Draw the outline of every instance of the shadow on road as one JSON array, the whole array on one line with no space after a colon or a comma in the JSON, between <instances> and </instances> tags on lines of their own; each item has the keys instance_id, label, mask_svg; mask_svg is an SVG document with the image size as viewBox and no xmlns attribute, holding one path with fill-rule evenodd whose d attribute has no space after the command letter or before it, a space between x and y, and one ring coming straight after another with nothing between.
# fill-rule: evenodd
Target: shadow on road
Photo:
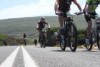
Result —
<instances>
[{"instance_id":1,"label":"shadow on road","mask_svg":"<svg viewBox=\"0 0 100 67\"><path fill-rule=\"evenodd\" d=\"M100 52L99 50L93 50L89 51L85 50L77 50L74 52L92 52L90 53L94 52L92 53L96 52ZM50 50L53 52L73 52L70 50L64 50L66 51L58 50Z\"/></svg>"},{"instance_id":2,"label":"shadow on road","mask_svg":"<svg viewBox=\"0 0 100 67\"><path fill-rule=\"evenodd\" d=\"M73 52L70 50L64 50L66 51L58 50L52 50L52 52Z\"/></svg>"},{"instance_id":3,"label":"shadow on road","mask_svg":"<svg viewBox=\"0 0 100 67\"><path fill-rule=\"evenodd\" d=\"M100 51L95 50L89 51L85 50L85 52L100 52Z\"/></svg>"}]
</instances>

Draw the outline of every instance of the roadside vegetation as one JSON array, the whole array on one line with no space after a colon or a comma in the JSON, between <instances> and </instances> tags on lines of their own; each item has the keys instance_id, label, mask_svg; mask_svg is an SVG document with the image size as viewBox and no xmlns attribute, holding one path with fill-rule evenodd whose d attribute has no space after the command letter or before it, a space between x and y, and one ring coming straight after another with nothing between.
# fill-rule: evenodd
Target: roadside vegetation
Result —
<instances>
[{"instance_id":1,"label":"roadside vegetation","mask_svg":"<svg viewBox=\"0 0 100 67\"><path fill-rule=\"evenodd\" d=\"M48 32L50 32L50 34L48 36L48 44L46 45L51 46L57 46L59 44L55 38L54 36L54 32L57 32L58 31L58 27L54 27L50 29L52 30ZM81 29L83 30L78 30L78 46L79 46L85 43L85 39L84 41L85 37L85 30Z\"/></svg>"},{"instance_id":2,"label":"roadside vegetation","mask_svg":"<svg viewBox=\"0 0 100 67\"><path fill-rule=\"evenodd\" d=\"M14 38L14 37L2 34L0 34L0 46L11 46L14 45L12 46L17 45L23 44L23 39Z\"/></svg>"},{"instance_id":3,"label":"roadside vegetation","mask_svg":"<svg viewBox=\"0 0 100 67\"><path fill-rule=\"evenodd\" d=\"M41 17L28 17L24 18L14 18L10 19L0 20L0 45L18 45L23 44L23 38L22 40L23 33L26 33L28 37L27 38L28 44L32 44L33 45L34 38L35 39L39 40L38 39L38 33L36 29L36 25L38 21L39 21ZM59 25L58 21L57 16L49 16L45 17L47 22L50 23L51 27L51 30L47 32L51 32L49 33L48 34L48 44L46 45L50 46L53 46L58 45L54 37L54 31L55 33L58 29ZM85 16L74 16L73 19L74 17L74 21L78 30L78 40L79 38L78 44L80 45L84 43L85 29L87 25L85 20L84 17ZM4 34L6 35L1 35Z\"/></svg>"}]
</instances>

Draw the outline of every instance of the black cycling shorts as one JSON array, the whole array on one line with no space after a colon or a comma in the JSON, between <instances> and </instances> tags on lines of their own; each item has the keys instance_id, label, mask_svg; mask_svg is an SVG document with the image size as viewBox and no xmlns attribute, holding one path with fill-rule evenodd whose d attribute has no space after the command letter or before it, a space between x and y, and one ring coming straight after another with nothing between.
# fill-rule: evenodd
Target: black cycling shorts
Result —
<instances>
[{"instance_id":1,"label":"black cycling shorts","mask_svg":"<svg viewBox=\"0 0 100 67\"><path fill-rule=\"evenodd\" d=\"M90 21L92 20L90 19L95 19L96 12L92 12L94 13L88 13L89 15L84 14L86 15L84 15L87 22Z\"/></svg>"}]
</instances>

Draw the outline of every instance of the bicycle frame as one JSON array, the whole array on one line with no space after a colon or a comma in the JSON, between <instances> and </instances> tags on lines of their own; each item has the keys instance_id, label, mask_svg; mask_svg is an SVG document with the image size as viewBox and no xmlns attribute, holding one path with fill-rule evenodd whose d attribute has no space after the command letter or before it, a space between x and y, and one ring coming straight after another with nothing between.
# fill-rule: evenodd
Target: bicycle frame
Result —
<instances>
[{"instance_id":1,"label":"bicycle frame","mask_svg":"<svg viewBox=\"0 0 100 67\"><path fill-rule=\"evenodd\" d=\"M65 12L64 14L63 12L63 18L64 20L63 27L66 31L65 33L64 31L64 35L65 37L67 33L68 34L67 30L68 30L70 25L73 24L76 26L73 20L73 14L72 16L69 12Z\"/></svg>"},{"instance_id":2,"label":"bicycle frame","mask_svg":"<svg viewBox=\"0 0 100 67\"><path fill-rule=\"evenodd\" d=\"M24 42L25 47L27 43L27 39L25 38L23 38Z\"/></svg>"},{"instance_id":3,"label":"bicycle frame","mask_svg":"<svg viewBox=\"0 0 100 67\"><path fill-rule=\"evenodd\" d=\"M63 21L64 19L63 27L65 27L65 25L70 23L70 21L73 21L73 14L72 16L69 12L65 12L61 15L63 15ZM71 19L68 19L69 18ZM66 21L67 21L67 22L66 23Z\"/></svg>"},{"instance_id":4,"label":"bicycle frame","mask_svg":"<svg viewBox=\"0 0 100 67\"><path fill-rule=\"evenodd\" d=\"M41 47L44 47L45 49L47 38L47 29L45 28L41 30L40 39L40 41L41 45L40 43Z\"/></svg>"},{"instance_id":5,"label":"bicycle frame","mask_svg":"<svg viewBox=\"0 0 100 67\"><path fill-rule=\"evenodd\" d=\"M97 31L97 33L100 33L100 28L98 31L98 27L100 27L100 17L98 16L96 16L95 23Z\"/></svg>"},{"instance_id":6,"label":"bicycle frame","mask_svg":"<svg viewBox=\"0 0 100 67\"><path fill-rule=\"evenodd\" d=\"M44 27L41 31L41 32L40 36L43 37L44 40L45 36L45 35L47 31L46 27L45 29Z\"/></svg>"},{"instance_id":7,"label":"bicycle frame","mask_svg":"<svg viewBox=\"0 0 100 67\"><path fill-rule=\"evenodd\" d=\"M71 51L75 52L74 51L76 50L77 46L77 31L76 27L73 23L73 16L68 12L64 12L62 13L63 19L63 28L61 28L60 33L60 45L62 50L64 51L66 48L66 46L70 47ZM72 39L73 39L73 40L72 41Z\"/></svg>"}]
</instances>

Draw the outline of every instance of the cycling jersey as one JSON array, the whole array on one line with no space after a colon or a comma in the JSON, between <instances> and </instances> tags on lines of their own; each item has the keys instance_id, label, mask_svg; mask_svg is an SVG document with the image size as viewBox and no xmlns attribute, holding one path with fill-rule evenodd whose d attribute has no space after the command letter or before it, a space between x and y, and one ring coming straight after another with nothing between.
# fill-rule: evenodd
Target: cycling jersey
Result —
<instances>
[{"instance_id":1,"label":"cycling jersey","mask_svg":"<svg viewBox=\"0 0 100 67\"><path fill-rule=\"evenodd\" d=\"M23 38L26 38L27 36L24 32Z\"/></svg>"},{"instance_id":2,"label":"cycling jersey","mask_svg":"<svg viewBox=\"0 0 100 67\"><path fill-rule=\"evenodd\" d=\"M39 21L41 22L38 22L39 29L42 30L45 26L45 24L47 24L44 20L44 22Z\"/></svg>"},{"instance_id":3,"label":"cycling jersey","mask_svg":"<svg viewBox=\"0 0 100 67\"><path fill-rule=\"evenodd\" d=\"M98 3L100 0L87 0L87 2L85 2L89 5L88 10L88 12L92 13L93 11L94 13L98 5Z\"/></svg>"},{"instance_id":4,"label":"cycling jersey","mask_svg":"<svg viewBox=\"0 0 100 67\"><path fill-rule=\"evenodd\" d=\"M74 0L59 0L59 10L64 11L69 11L70 9L71 2Z\"/></svg>"}]
</instances>

